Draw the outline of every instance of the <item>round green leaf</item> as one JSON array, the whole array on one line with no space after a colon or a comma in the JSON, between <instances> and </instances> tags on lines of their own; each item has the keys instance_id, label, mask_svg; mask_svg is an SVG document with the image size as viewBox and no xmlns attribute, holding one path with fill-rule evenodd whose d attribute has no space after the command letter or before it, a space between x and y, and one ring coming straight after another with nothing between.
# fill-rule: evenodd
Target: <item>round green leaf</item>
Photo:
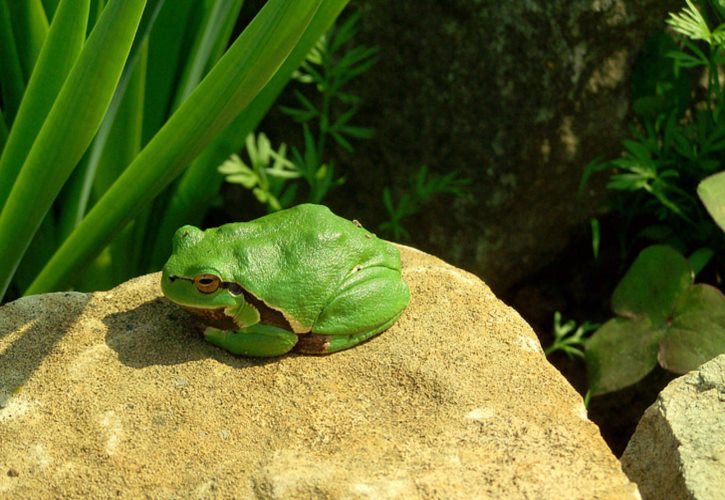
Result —
<instances>
[{"instance_id":1,"label":"round green leaf","mask_svg":"<svg viewBox=\"0 0 725 500\"><path fill-rule=\"evenodd\" d=\"M692 274L688 261L679 253L670 247L662 245L656 245L645 248L639 255L618 285L614 292L612 299L612 306L615 313L626 318L636 318L647 317L654 326L665 326L671 317L674 305L678 298L692 283Z\"/></svg>"},{"instance_id":2,"label":"round green leaf","mask_svg":"<svg viewBox=\"0 0 725 500\"><path fill-rule=\"evenodd\" d=\"M707 178L700 183L697 189L698 194L710 214L723 231L725 231L725 172L721 172Z\"/></svg>"},{"instance_id":3,"label":"round green leaf","mask_svg":"<svg viewBox=\"0 0 725 500\"><path fill-rule=\"evenodd\" d=\"M664 333L664 329L653 327L647 318L632 320L621 318L613 318L607 322L594 333L587 343L585 355L588 371L590 389L594 395L615 391L635 383L648 374L657 365L658 344Z\"/></svg>"},{"instance_id":4,"label":"round green leaf","mask_svg":"<svg viewBox=\"0 0 725 500\"><path fill-rule=\"evenodd\" d=\"M673 320L670 328L660 345L659 362L664 368L677 373L685 373L694 369L720 354L725 353L725 297L718 289L702 283L691 287L677 303Z\"/></svg>"}]
</instances>

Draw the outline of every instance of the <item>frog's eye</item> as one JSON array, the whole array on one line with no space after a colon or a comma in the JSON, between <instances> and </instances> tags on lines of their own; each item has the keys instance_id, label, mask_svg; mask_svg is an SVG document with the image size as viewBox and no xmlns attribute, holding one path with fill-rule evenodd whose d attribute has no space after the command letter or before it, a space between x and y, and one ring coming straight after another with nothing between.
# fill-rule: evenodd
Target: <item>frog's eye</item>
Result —
<instances>
[{"instance_id":1,"label":"frog's eye","mask_svg":"<svg viewBox=\"0 0 725 500\"><path fill-rule=\"evenodd\" d=\"M215 292L219 287L221 282L220 278L214 275L210 274L201 274L194 277L194 284L198 291L205 294L209 294Z\"/></svg>"}]
</instances>

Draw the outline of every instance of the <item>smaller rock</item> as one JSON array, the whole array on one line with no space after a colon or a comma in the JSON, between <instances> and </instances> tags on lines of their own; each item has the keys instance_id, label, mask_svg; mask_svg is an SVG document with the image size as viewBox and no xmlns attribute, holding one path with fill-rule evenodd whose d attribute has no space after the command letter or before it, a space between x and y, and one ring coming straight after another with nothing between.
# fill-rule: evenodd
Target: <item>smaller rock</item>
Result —
<instances>
[{"instance_id":1,"label":"smaller rock","mask_svg":"<svg viewBox=\"0 0 725 500\"><path fill-rule=\"evenodd\" d=\"M637 483L643 498L686 498L709 499L722 498L725 483L725 353L704 364L696 370L674 380L661 392L657 400L644 414L621 459L623 469L630 479Z\"/></svg>"}]
</instances>

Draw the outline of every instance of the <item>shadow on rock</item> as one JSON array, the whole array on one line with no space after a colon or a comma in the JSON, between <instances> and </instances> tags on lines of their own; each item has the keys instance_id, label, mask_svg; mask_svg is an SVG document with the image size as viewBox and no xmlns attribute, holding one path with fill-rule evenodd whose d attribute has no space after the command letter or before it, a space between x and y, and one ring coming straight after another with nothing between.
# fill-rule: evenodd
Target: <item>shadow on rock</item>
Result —
<instances>
[{"instance_id":1,"label":"shadow on rock","mask_svg":"<svg viewBox=\"0 0 725 500\"><path fill-rule=\"evenodd\" d=\"M23 386L47 356L55 349L56 345L75 323L88 303L88 299L85 294L73 292L62 292L24 297L3 306L0 316L0 408L2 408L9 394Z\"/></svg>"},{"instance_id":2,"label":"shadow on rock","mask_svg":"<svg viewBox=\"0 0 725 500\"><path fill-rule=\"evenodd\" d=\"M207 358L212 358L227 365L239 368L262 365L273 362L279 358L246 358L235 356L205 341L201 332L203 327L194 317L162 298L157 298L133 309L108 315L102 320L107 327L106 342L108 346L118 353L119 360L126 365L137 368L155 365L171 365L187 363Z\"/></svg>"}]
</instances>

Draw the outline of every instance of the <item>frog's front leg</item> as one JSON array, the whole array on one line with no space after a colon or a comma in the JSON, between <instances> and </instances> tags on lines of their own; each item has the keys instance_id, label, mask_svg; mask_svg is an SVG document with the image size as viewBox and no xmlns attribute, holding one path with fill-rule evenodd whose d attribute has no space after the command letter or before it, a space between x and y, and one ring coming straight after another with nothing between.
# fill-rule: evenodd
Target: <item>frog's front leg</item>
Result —
<instances>
[{"instance_id":1,"label":"frog's front leg","mask_svg":"<svg viewBox=\"0 0 725 500\"><path fill-rule=\"evenodd\" d=\"M207 341L238 355L261 357L273 357L287 353L295 346L298 338L296 334L285 329L270 325L259 323L261 318L259 310L240 296L236 304L225 308L225 313L239 327L235 329L220 329L209 327L205 329L204 334Z\"/></svg>"},{"instance_id":2,"label":"frog's front leg","mask_svg":"<svg viewBox=\"0 0 725 500\"><path fill-rule=\"evenodd\" d=\"M229 351L234 354L257 357L270 357L279 356L288 352L297 344L298 336L291 332L274 326L262 324L258 324L238 330L222 330L211 327L205 328L204 335L207 341Z\"/></svg>"}]
</instances>

